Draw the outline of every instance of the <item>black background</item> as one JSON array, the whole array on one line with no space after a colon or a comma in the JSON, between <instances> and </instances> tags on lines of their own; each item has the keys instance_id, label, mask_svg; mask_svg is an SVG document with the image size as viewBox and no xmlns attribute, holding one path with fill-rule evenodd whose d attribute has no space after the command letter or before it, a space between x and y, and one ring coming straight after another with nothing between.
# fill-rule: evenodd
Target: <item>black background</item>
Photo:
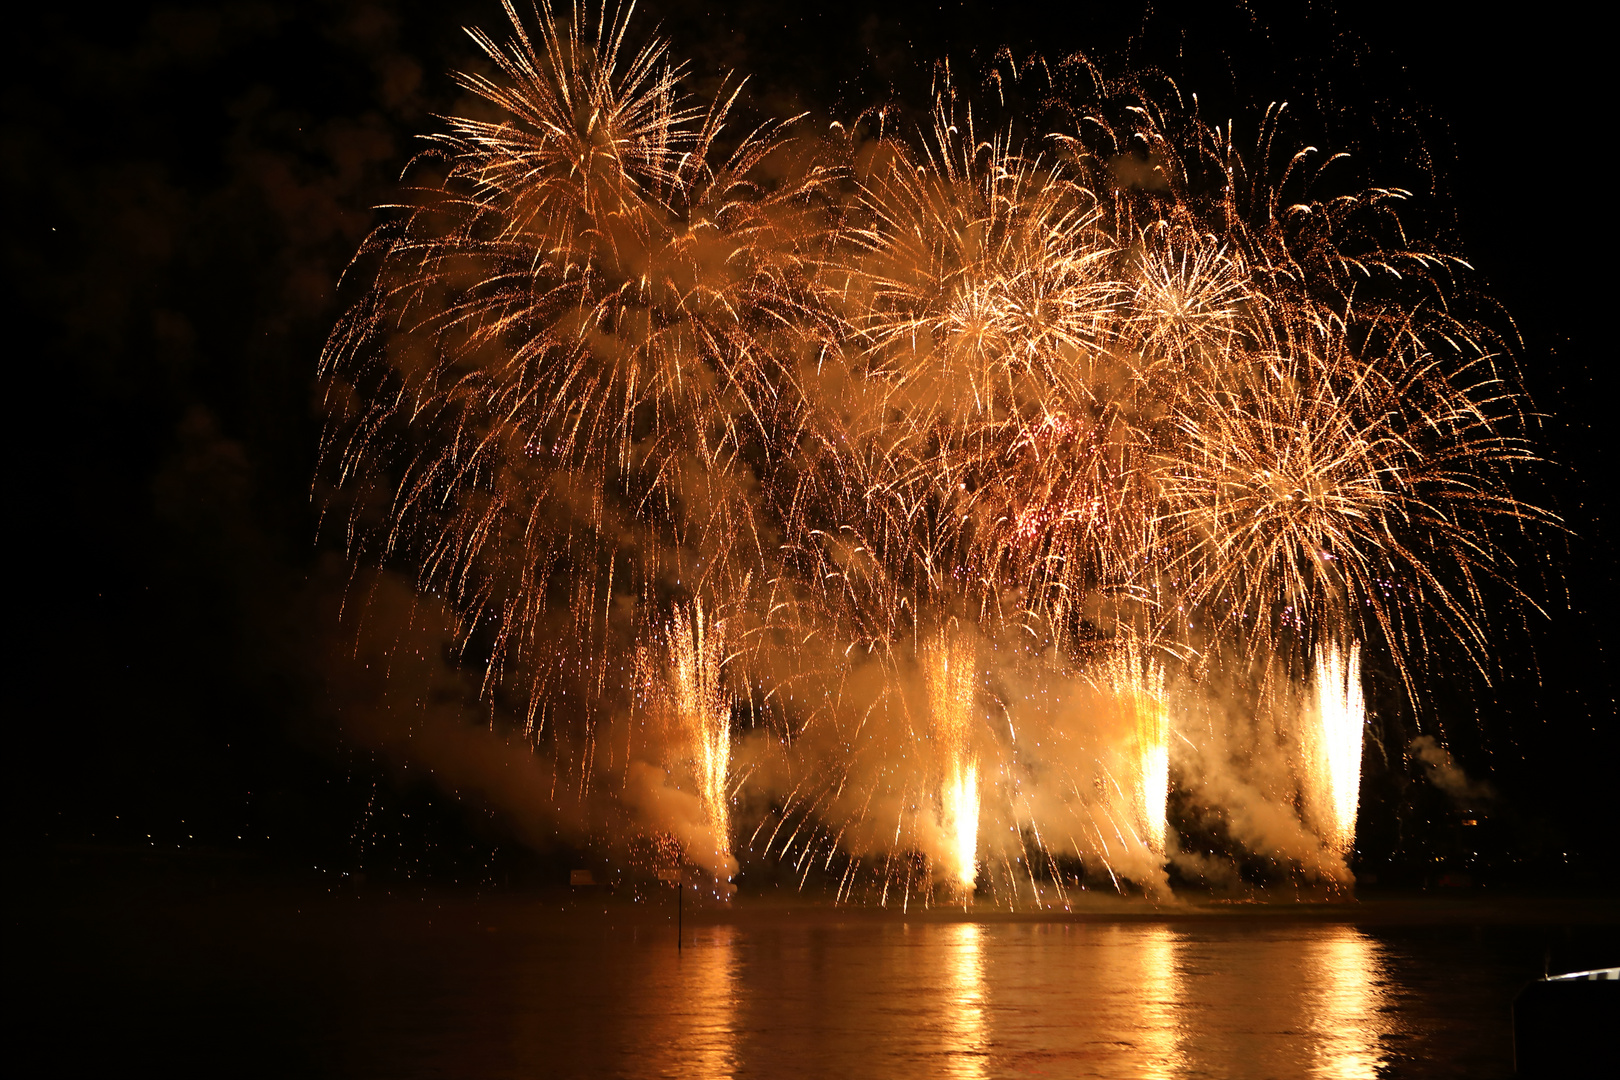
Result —
<instances>
[{"instance_id":1,"label":"black background","mask_svg":"<svg viewBox=\"0 0 1620 1080\"><path fill-rule=\"evenodd\" d=\"M340 740L314 652L331 637L321 601L343 582L338 535L318 533L316 355L345 301L337 280L419 142L460 99L447 71L477 64L464 24L504 36L505 16L493 0L376 4L334 2L45 8L16 30L4 102L6 322L13 659L5 777L12 844L40 863L207 859L488 885L542 872L565 854L524 851L502 811L470 791L452 795ZM1472 5L1176 4L707 4L670 0L640 5L632 34L662 26L702 92L729 69L750 75L748 110L842 118L890 97L922 105L938 58L967 86L1004 44L1016 60L1084 51L1108 71L1159 69L1199 96L1208 117L1249 123L1270 100L1295 102L1301 138L1353 152L1379 182L1416 191L1415 217L1470 261L1523 339L1517 358L1542 421L1548 462L1523 492L1563 514L1571 535L1511 540L1518 583L1548 615L1487 614L1500 642L1491 684L1440 654L1430 665L1427 715L1383 717L1391 765L1369 770L1361 861L1392 873L1459 856L1456 807L1412 778L1399 753L1415 722L1442 732L1466 770L1496 786L1486 876L1570 884L1614 875L1606 862L1613 791L1610 470L1612 274L1608 78L1597 54L1598 29L1568 8L1537 4L1501 20Z\"/></svg>"}]
</instances>

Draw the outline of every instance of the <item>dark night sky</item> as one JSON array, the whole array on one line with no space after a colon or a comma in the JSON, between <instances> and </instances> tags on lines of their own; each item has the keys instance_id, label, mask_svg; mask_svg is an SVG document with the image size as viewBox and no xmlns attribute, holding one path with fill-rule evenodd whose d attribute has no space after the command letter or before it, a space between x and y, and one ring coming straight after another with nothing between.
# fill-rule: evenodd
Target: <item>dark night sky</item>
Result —
<instances>
[{"instance_id":1,"label":"dark night sky","mask_svg":"<svg viewBox=\"0 0 1620 1080\"><path fill-rule=\"evenodd\" d=\"M8 358L20 391L12 396L14 622L21 644L6 759L13 839L33 852L161 839L286 859L353 860L355 833L390 815L397 864L456 879L511 841L511 823L467 792L461 804L338 742L329 693L330 597L344 576L332 536L320 540L310 495L319 429L313 374L321 342L345 301L335 282L422 134L458 101L446 71L475 62L463 24L499 32L505 18L494 0L390 3L330 2L125 6L96 16L75 5L47 5L13 47L27 54L4 90ZM1544 864L1565 850L1596 856L1607 839L1614 707L1607 615L1613 593L1609 405L1597 383L1613 349L1597 332L1611 278L1597 99L1596 30L1546 4L1514 20L1488 22L1474 6L1266 3L1057 5L863 3L740 4L671 0L641 5L636 28L662 24L702 90L727 68L752 74L750 108L846 116L889 95L922 104L932 61L946 55L965 82L1003 45L1055 59L1081 49L1108 68L1157 66L1197 93L1212 113L1242 116L1276 98L1296 102L1310 139L1353 150L1381 182L1418 191L1418 212L1474 264L1521 332L1524 380L1547 417L1543 444L1554 462L1528 492L1564 513L1574 537L1520 545L1521 586L1548 608L1549 618L1505 622L1495 689L1436 660L1436 707L1463 765L1497 785L1505 846ZM1374 842L1392 845L1392 829L1373 825Z\"/></svg>"}]
</instances>

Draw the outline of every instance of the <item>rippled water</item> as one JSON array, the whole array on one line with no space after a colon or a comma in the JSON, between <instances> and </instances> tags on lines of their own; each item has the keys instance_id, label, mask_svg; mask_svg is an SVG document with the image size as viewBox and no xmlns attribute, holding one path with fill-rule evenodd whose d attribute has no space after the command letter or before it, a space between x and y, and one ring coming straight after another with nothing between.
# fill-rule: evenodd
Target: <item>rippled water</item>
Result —
<instances>
[{"instance_id":1,"label":"rippled water","mask_svg":"<svg viewBox=\"0 0 1620 1080\"><path fill-rule=\"evenodd\" d=\"M611 1049L613 1066L625 1075L768 1076L796 1066L827 1076L956 1077L1036 1075L1150 1078L1187 1076L1374 1077L1390 1055L1387 1037L1405 1031L1384 946L1353 926L1299 927L1235 933L1179 930L1167 925L989 925L961 923L826 932L716 927L693 935L693 946L678 957L619 954L612 959L641 991L639 1000L614 1007L604 1000L584 1012L612 1015ZM573 1044L583 1072L596 1050Z\"/></svg>"},{"instance_id":2,"label":"rippled water","mask_svg":"<svg viewBox=\"0 0 1620 1080\"><path fill-rule=\"evenodd\" d=\"M1544 944L1571 937L1569 927L1435 922L1410 926L1256 918L1047 922L904 921L821 912L687 926L680 951L667 923L600 912L590 919L517 907L399 905L373 910L352 904L237 916L206 907L155 922L98 927L99 942L56 970L57 1007L101 1018L74 1028L83 1041L63 1058L160 1062L170 1073L408 1077L1235 1077L1505 1077L1511 1075L1510 999L1541 968ZM1613 927L1578 931L1612 943Z\"/></svg>"},{"instance_id":3,"label":"rippled water","mask_svg":"<svg viewBox=\"0 0 1620 1080\"><path fill-rule=\"evenodd\" d=\"M1425 1034L1425 1017L1401 1009L1404 987L1392 967L1390 946L1350 925L1185 929L1162 924L982 924L967 923L867 927L712 927L692 932L683 951L605 940L584 951L565 941L539 948L510 974L513 1006L512 1076L531 1068L576 1075L737 1077L785 1075L978 1078L995 1076L1372 1078L1399 1059L1398 1037Z\"/></svg>"}]
</instances>

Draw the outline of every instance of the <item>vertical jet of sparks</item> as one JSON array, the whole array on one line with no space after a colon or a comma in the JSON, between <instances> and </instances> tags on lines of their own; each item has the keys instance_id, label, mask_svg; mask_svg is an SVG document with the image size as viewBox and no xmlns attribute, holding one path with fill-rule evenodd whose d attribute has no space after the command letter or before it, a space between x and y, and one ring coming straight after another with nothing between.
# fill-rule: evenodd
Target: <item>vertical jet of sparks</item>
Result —
<instances>
[{"instance_id":1,"label":"vertical jet of sparks","mask_svg":"<svg viewBox=\"0 0 1620 1080\"><path fill-rule=\"evenodd\" d=\"M729 823L728 792L731 700L721 685L721 669L725 660L724 622L706 624L701 602L695 602L690 619L682 609L676 608L671 629L669 651L669 674L676 715L690 741L700 800L720 853L729 856Z\"/></svg>"},{"instance_id":2,"label":"vertical jet of sparks","mask_svg":"<svg viewBox=\"0 0 1620 1080\"><path fill-rule=\"evenodd\" d=\"M930 714L936 751L942 767L941 788L941 823L949 844L947 856L952 879L965 893L973 890L977 874L976 853L980 800L978 786L978 762L969 745L974 689L973 650L959 636L946 633L926 657Z\"/></svg>"},{"instance_id":3,"label":"vertical jet of sparks","mask_svg":"<svg viewBox=\"0 0 1620 1080\"><path fill-rule=\"evenodd\" d=\"M980 803L978 788L978 765L976 760L963 760L947 774L942 794L945 808L946 827L952 840L956 882L966 891L973 890L976 878L976 854L977 832Z\"/></svg>"},{"instance_id":4,"label":"vertical jet of sparks","mask_svg":"<svg viewBox=\"0 0 1620 1080\"><path fill-rule=\"evenodd\" d=\"M1346 657L1335 644L1317 655L1314 685L1316 711L1315 728L1310 735L1305 775L1312 788L1307 798L1327 843L1342 856L1348 857L1354 843L1358 808L1365 708L1361 685L1359 647L1352 645Z\"/></svg>"},{"instance_id":5,"label":"vertical jet of sparks","mask_svg":"<svg viewBox=\"0 0 1620 1080\"><path fill-rule=\"evenodd\" d=\"M1143 694L1138 706L1137 733L1141 790L1140 805L1145 834L1150 848L1157 856L1165 855L1167 795L1168 791L1169 718L1163 697L1163 671L1157 669L1158 694Z\"/></svg>"},{"instance_id":6,"label":"vertical jet of sparks","mask_svg":"<svg viewBox=\"0 0 1620 1080\"><path fill-rule=\"evenodd\" d=\"M1108 662L1108 680L1131 725L1134 754L1134 813L1145 843L1156 856L1165 854L1167 800L1169 787L1168 766L1170 724L1163 666L1143 656L1134 642Z\"/></svg>"}]
</instances>

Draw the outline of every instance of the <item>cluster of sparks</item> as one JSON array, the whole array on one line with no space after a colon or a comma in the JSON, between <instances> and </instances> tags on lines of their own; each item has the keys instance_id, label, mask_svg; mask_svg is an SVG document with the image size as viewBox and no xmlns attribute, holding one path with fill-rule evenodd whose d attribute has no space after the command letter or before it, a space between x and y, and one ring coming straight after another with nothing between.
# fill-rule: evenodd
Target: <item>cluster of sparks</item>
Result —
<instances>
[{"instance_id":1,"label":"cluster of sparks","mask_svg":"<svg viewBox=\"0 0 1620 1080\"><path fill-rule=\"evenodd\" d=\"M1313 684L1316 708L1300 711L1300 812L1339 853L1353 841L1363 722L1358 649L1375 641L1403 680L1436 631L1483 655L1480 580L1500 573L1492 525L1538 517L1506 491L1504 475L1533 456L1519 433L1524 403L1482 325L1457 314L1460 262L1406 237L1397 189L1335 187L1336 157L1285 145L1282 108L1267 110L1250 151L1171 87L1163 101L1076 63L1050 71L1039 117L987 131L947 77L921 130L899 131L887 109L817 130L807 121L728 126L741 84L694 105L664 44L628 45L628 11L520 17L507 43L473 31L496 74L459 77L487 107L449 124L412 168L419 184L356 260L372 283L325 349L326 469L346 503L353 556L408 569L455 613L462 649L538 747L573 769L582 790L659 746L672 783L693 788L720 846L734 846L735 740L759 732L775 757L753 755L765 804L754 839L796 866L842 854L846 885L866 865L888 886L919 876L971 891L982 870L980 809L993 771L1010 820L1046 854L1096 855L1118 842L1164 860L1175 696L1218 674L1251 682L1264 709ZM1013 682L1084 685L1122 719L1114 743L1128 764L1105 775L1130 805L1118 824L1055 841L1015 781Z\"/></svg>"}]
</instances>

